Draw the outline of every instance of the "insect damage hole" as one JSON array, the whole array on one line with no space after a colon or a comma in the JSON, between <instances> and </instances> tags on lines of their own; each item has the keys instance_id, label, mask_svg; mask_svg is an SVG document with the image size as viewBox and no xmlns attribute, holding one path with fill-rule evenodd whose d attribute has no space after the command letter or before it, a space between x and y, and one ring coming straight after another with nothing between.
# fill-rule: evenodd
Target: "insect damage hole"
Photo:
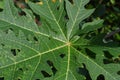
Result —
<instances>
[{"instance_id":1,"label":"insect damage hole","mask_svg":"<svg viewBox=\"0 0 120 80\"><path fill-rule=\"evenodd\" d=\"M17 13L21 16L26 16L26 13L25 12L21 10L22 11L20 11Z\"/></svg>"},{"instance_id":2,"label":"insect damage hole","mask_svg":"<svg viewBox=\"0 0 120 80\"><path fill-rule=\"evenodd\" d=\"M18 69L23 72L23 69L21 68Z\"/></svg>"},{"instance_id":3,"label":"insect damage hole","mask_svg":"<svg viewBox=\"0 0 120 80\"><path fill-rule=\"evenodd\" d=\"M111 59L111 58L114 56L109 53L111 52L104 50L106 51L102 51L104 52L104 56L107 58Z\"/></svg>"},{"instance_id":4,"label":"insect damage hole","mask_svg":"<svg viewBox=\"0 0 120 80\"><path fill-rule=\"evenodd\" d=\"M41 72L44 77L51 77L51 75L50 74L43 70Z\"/></svg>"},{"instance_id":5,"label":"insect damage hole","mask_svg":"<svg viewBox=\"0 0 120 80\"><path fill-rule=\"evenodd\" d=\"M63 58L65 57L65 53L64 55L63 53L59 55L62 59Z\"/></svg>"},{"instance_id":6,"label":"insect damage hole","mask_svg":"<svg viewBox=\"0 0 120 80\"><path fill-rule=\"evenodd\" d=\"M105 79L104 75L100 74L97 78L97 80L105 80Z\"/></svg>"},{"instance_id":7,"label":"insect damage hole","mask_svg":"<svg viewBox=\"0 0 120 80\"><path fill-rule=\"evenodd\" d=\"M42 25L40 15L39 15L35 13L34 12L35 19L35 23L39 26L41 26Z\"/></svg>"},{"instance_id":8,"label":"insect damage hole","mask_svg":"<svg viewBox=\"0 0 120 80\"><path fill-rule=\"evenodd\" d=\"M20 53L20 49L11 49L11 54L12 52L13 56L16 56L19 51Z\"/></svg>"},{"instance_id":9,"label":"insect damage hole","mask_svg":"<svg viewBox=\"0 0 120 80\"><path fill-rule=\"evenodd\" d=\"M1 44L2 46L6 46L2 43Z\"/></svg>"},{"instance_id":10,"label":"insect damage hole","mask_svg":"<svg viewBox=\"0 0 120 80\"><path fill-rule=\"evenodd\" d=\"M114 63L118 63L119 65L120 61L120 58L118 57L113 60Z\"/></svg>"},{"instance_id":11,"label":"insect damage hole","mask_svg":"<svg viewBox=\"0 0 120 80\"><path fill-rule=\"evenodd\" d=\"M12 54L15 56L16 56L16 50L15 49L11 49Z\"/></svg>"},{"instance_id":12,"label":"insect damage hole","mask_svg":"<svg viewBox=\"0 0 120 80\"><path fill-rule=\"evenodd\" d=\"M61 9L60 8L60 6L57 6L57 10Z\"/></svg>"},{"instance_id":13,"label":"insect damage hole","mask_svg":"<svg viewBox=\"0 0 120 80\"><path fill-rule=\"evenodd\" d=\"M95 59L96 58L96 54L94 52L87 48L85 48L85 51L89 57Z\"/></svg>"},{"instance_id":14,"label":"insect damage hole","mask_svg":"<svg viewBox=\"0 0 120 80\"><path fill-rule=\"evenodd\" d=\"M73 0L69 0L69 1L72 5L74 3Z\"/></svg>"},{"instance_id":15,"label":"insect damage hole","mask_svg":"<svg viewBox=\"0 0 120 80\"><path fill-rule=\"evenodd\" d=\"M35 42L36 41L37 42L38 41L37 37L34 36L33 38Z\"/></svg>"},{"instance_id":16,"label":"insect damage hole","mask_svg":"<svg viewBox=\"0 0 120 80\"><path fill-rule=\"evenodd\" d=\"M89 72L88 69L87 69L85 64L83 63L82 62L83 67L79 67L77 68L77 72L82 75L85 76L86 80L92 80Z\"/></svg>"},{"instance_id":17,"label":"insect damage hole","mask_svg":"<svg viewBox=\"0 0 120 80\"><path fill-rule=\"evenodd\" d=\"M120 71L118 71L117 74L120 75Z\"/></svg>"},{"instance_id":18,"label":"insect damage hole","mask_svg":"<svg viewBox=\"0 0 120 80\"><path fill-rule=\"evenodd\" d=\"M0 8L0 12L4 11L2 10L4 9Z\"/></svg>"},{"instance_id":19,"label":"insect damage hole","mask_svg":"<svg viewBox=\"0 0 120 80\"><path fill-rule=\"evenodd\" d=\"M103 63L106 64L114 63L113 59L113 55L111 55L109 51L105 50L103 52L105 57L107 58L103 59Z\"/></svg>"},{"instance_id":20,"label":"insect damage hole","mask_svg":"<svg viewBox=\"0 0 120 80\"><path fill-rule=\"evenodd\" d=\"M57 70L54 65L52 61L48 60L47 59L47 64L50 66L52 71L54 75L56 74Z\"/></svg>"}]
</instances>

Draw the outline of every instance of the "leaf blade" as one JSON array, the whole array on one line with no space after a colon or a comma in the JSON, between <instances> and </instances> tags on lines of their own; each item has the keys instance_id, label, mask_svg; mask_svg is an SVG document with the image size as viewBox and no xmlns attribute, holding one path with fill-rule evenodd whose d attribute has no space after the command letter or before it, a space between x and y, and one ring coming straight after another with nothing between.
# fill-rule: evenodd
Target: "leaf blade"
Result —
<instances>
[{"instance_id":1,"label":"leaf blade","mask_svg":"<svg viewBox=\"0 0 120 80\"><path fill-rule=\"evenodd\" d=\"M69 19L70 19L67 24L67 37L68 39L72 38L73 35L75 35L77 30L79 30L79 27L78 26L80 22L86 18L91 15L94 10L87 10L83 7L88 3L89 0L74 0L73 4L72 4L67 0L66 1L66 7Z\"/></svg>"}]
</instances>

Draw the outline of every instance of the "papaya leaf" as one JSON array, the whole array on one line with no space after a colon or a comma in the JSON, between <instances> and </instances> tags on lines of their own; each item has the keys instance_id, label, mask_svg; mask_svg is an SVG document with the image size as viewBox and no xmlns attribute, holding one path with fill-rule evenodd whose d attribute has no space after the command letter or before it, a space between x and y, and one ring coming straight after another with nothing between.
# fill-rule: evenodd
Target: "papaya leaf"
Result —
<instances>
[{"instance_id":1,"label":"papaya leaf","mask_svg":"<svg viewBox=\"0 0 120 80\"><path fill-rule=\"evenodd\" d=\"M90 38L83 37L87 32L95 30L101 28L102 23L103 21L101 20L94 22L87 23L83 24L83 29L79 30L79 25L83 20L87 18L92 14L93 10L94 9L91 10L85 9L85 5L90 1L88 0L73 0L73 3L68 0L41 0L40 2L36 3L30 2L30 0L27 2L29 7L29 9L22 9L25 13L25 15L21 16L18 14L19 11L15 6L12 0L4 0L4 8L2 12L0 12L0 80L120 80L120 49L119 45L113 46L108 45L108 43L106 43L102 42L102 40L103 36L101 35ZM41 25L37 25L34 19L36 15L40 17L40 19ZM77 34L78 32L83 30L83 33L81 35ZM113 43L111 42L111 44L115 44Z\"/></svg>"},{"instance_id":2,"label":"papaya leaf","mask_svg":"<svg viewBox=\"0 0 120 80\"><path fill-rule=\"evenodd\" d=\"M79 30L79 23L85 19L89 16L91 15L94 10L95 9L89 10L85 9L84 5L85 6L89 1L90 0L74 0L73 4L72 4L67 0L66 1L66 7L69 19L68 23L67 24L67 38L70 39L76 34L77 30Z\"/></svg>"}]
</instances>

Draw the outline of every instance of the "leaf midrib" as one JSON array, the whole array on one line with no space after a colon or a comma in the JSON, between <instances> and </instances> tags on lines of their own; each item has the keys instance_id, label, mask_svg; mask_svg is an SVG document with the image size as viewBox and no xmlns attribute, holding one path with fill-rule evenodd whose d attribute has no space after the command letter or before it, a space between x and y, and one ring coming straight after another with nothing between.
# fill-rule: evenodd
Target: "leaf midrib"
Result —
<instances>
[{"instance_id":1,"label":"leaf midrib","mask_svg":"<svg viewBox=\"0 0 120 80\"><path fill-rule=\"evenodd\" d=\"M66 76L65 80L68 80L68 75L70 67L70 46L68 46L68 60L67 67Z\"/></svg>"},{"instance_id":2,"label":"leaf midrib","mask_svg":"<svg viewBox=\"0 0 120 80\"><path fill-rule=\"evenodd\" d=\"M67 44L64 45L60 46L59 46L50 50L46 51L45 51L41 53L38 52L38 54L25 59L21 60L17 62L15 62L11 64L4 66L0 67L0 69L2 69L16 64L22 63L22 62L30 60L39 56L41 56L47 53L52 52L59 49L63 48L67 46Z\"/></svg>"},{"instance_id":3,"label":"leaf midrib","mask_svg":"<svg viewBox=\"0 0 120 80\"><path fill-rule=\"evenodd\" d=\"M53 19L57 25L60 30L61 33L66 41L67 41L67 38L66 38L64 33L62 29L61 28L61 27L55 17L52 11L48 2L48 0L45 2L47 2L48 8L53 18Z\"/></svg>"},{"instance_id":4,"label":"leaf midrib","mask_svg":"<svg viewBox=\"0 0 120 80\"><path fill-rule=\"evenodd\" d=\"M83 0L81 0L80 3L77 13L75 17L75 21L74 19L73 24L70 30L70 34L68 36L68 40L70 40L70 37L74 27L77 20L77 18L81 9L80 10L82 3L81 1ZM72 18L72 20L73 20L73 19Z\"/></svg>"}]
</instances>

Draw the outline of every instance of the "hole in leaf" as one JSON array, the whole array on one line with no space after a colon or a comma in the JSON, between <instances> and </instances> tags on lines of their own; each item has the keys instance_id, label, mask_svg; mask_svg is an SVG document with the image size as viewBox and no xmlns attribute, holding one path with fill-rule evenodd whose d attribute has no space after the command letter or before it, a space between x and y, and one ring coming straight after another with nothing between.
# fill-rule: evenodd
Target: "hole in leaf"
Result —
<instances>
[{"instance_id":1,"label":"hole in leaf","mask_svg":"<svg viewBox=\"0 0 120 80\"><path fill-rule=\"evenodd\" d=\"M28 6L25 2L24 0L14 0L14 5L18 10L18 14L21 16L26 16L26 14L23 10L22 12L22 9L27 8L28 8Z\"/></svg>"},{"instance_id":2,"label":"hole in leaf","mask_svg":"<svg viewBox=\"0 0 120 80\"><path fill-rule=\"evenodd\" d=\"M41 80L39 79L34 79L37 80Z\"/></svg>"},{"instance_id":3,"label":"hole in leaf","mask_svg":"<svg viewBox=\"0 0 120 80\"><path fill-rule=\"evenodd\" d=\"M47 61L48 64L51 68L53 65L52 61L48 60Z\"/></svg>"},{"instance_id":4,"label":"hole in leaf","mask_svg":"<svg viewBox=\"0 0 120 80\"><path fill-rule=\"evenodd\" d=\"M23 69L21 68L18 69L23 72Z\"/></svg>"},{"instance_id":5,"label":"hole in leaf","mask_svg":"<svg viewBox=\"0 0 120 80\"><path fill-rule=\"evenodd\" d=\"M118 71L117 74L120 75L120 71Z\"/></svg>"},{"instance_id":6,"label":"hole in leaf","mask_svg":"<svg viewBox=\"0 0 120 80\"><path fill-rule=\"evenodd\" d=\"M26 13L24 11L20 11L17 13L21 16L26 16Z\"/></svg>"},{"instance_id":7,"label":"hole in leaf","mask_svg":"<svg viewBox=\"0 0 120 80\"><path fill-rule=\"evenodd\" d=\"M102 51L104 52L104 56L107 58L111 59L113 56L108 52L110 51Z\"/></svg>"},{"instance_id":8,"label":"hole in leaf","mask_svg":"<svg viewBox=\"0 0 120 80\"><path fill-rule=\"evenodd\" d=\"M42 70L41 73L42 73L44 77L51 77L51 75L47 73L47 72Z\"/></svg>"},{"instance_id":9,"label":"hole in leaf","mask_svg":"<svg viewBox=\"0 0 120 80\"><path fill-rule=\"evenodd\" d=\"M11 49L12 54L15 56L16 56L16 49Z\"/></svg>"},{"instance_id":10,"label":"hole in leaf","mask_svg":"<svg viewBox=\"0 0 120 80\"><path fill-rule=\"evenodd\" d=\"M4 10L0 8L0 12L2 12Z\"/></svg>"},{"instance_id":11,"label":"hole in leaf","mask_svg":"<svg viewBox=\"0 0 120 80\"><path fill-rule=\"evenodd\" d=\"M96 54L92 51L87 48L85 48L85 52L86 52L88 56L94 59L96 58Z\"/></svg>"},{"instance_id":12,"label":"hole in leaf","mask_svg":"<svg viewBox=\"0 0 120 80\"><path fill-rule=\"evenodd\" d=\"M69 0L70 3L73 4L73 0Z\"/></svg>"},{"instance_id":13,"label":"hole in leaf","mask_svg":"<svg viewBox=\"0 0 120 80\"><path fill-rule=\"evenodd\" d=\"M34 13L35 18L35 22L39 27L41 25L40 16L38 14Z\"/></svg>"},{"instance_id":14,"label":"hole in leaf","mask_svg":"<svg viewBox=\"0 0 120 80\"><path fill-rule=\"evenodd\" d=\"M17 49L18 52L20 52L20 49Z\"/></svg>"},{"instance_id":15,"label":"hole in leaf","mask_svg":"<svg viewBox=\"0 0 120 80\"><path fill-rule=\"evenodd\" d=\"M67 14L64 16L65 20L69 20L69 18Z\"/></svg>"},{"instance_id":16,"label":"hole in leaf","mask_svg":"<svg viewBox=\"0 0 120 80\"><path fill-rule=\"evenodd\" d=\"M50 66L52 71L54 75L56 74L57 70L53 64L53 62L49 60L47 60L47 64Z\"/></svg>"},{"instance_id":17,"label":"hole in leaf","mask_svg":"<svg viewBox=\"0 0 120 80\"><path fill-rule=\"evenodd\" d=\"M28 41L30 41L28 37L25 39Z\"/></svg>"},{"instance_id":18,"label":"hole in leaf","mask_svg":"<svg viewBox=\"0 0 120 80\"><path fill-rule=\"evenodd\" d=\"M8 34L9 29L8 29L4 31L6 32L4 33Z\"/></svg>"},{"instance_id":19,"label":"hole in leaf","mask_svg":"<svg viewBox=\"0 0 120 80\"><path fill-rule=\"evenodd\" d=\"M57 9L58 11L60 8L60 6L58 6Z\"/></svg>"},{"instance_id":20,"label":"hole in leaf","mask_svg":"<svg viewBox=\"0 0 120 80\"><path fill-rule=\"evenodd\" d=\"M86 78L86 80L92 80L90 76L89 72L86 67L84 63L82 64L83 66L83 68L79 67L77 70L79 74L84 75Z\"/></svg>"},{"instance_id":21,"label":"hole in leaf","mask_svg":"<svg viewBox=\"0 0 120 80\"><path fill-rule=\"evenodd\" d=\"M49 40L51 40L51 37L48 37Z\"/></svg>"},{"instance_id":22,"label":"hole in leaf","mask_svg":"<svg viewBox=\"0 0 120 80\"><path fill-rule=\"evenodd\" d=\"M38 40L34 35L33 39L36 41L38 41Z\"/></svg>"},{"instance_id":23,"label":"hole in leaf","mask_svg":"<svg viewBox=\"0 0 120 80\"><path fill-rule=\"evenodd\" d=\"M118 63L119 65L120 61L120 58L116 58L114 59L103 59L103 63L105 64L114 63Z\"/></svg>"},{"instance_id":24,"label":"hole in leaf","mask_svg":"<svg viewBox=\"0 0 120 80\"><path fill-rule=\"evenodd\" d=\"M115 63L120 63L120 58L116 58L112 61Z\"/></svg>"},{"instance_id":25,"label":"hole in leaf","mask_svg":"<svg viewBox=\"0 0 120 80\"><path fill-rule=\"evenodd\" d=\"M100 74L97 78L97 80L105 80L105 79L104 75Z\"/></svg>"},{"instance_id":26,"label":"hole in leaf","mask_svg":"<svg viewBox=\"0 0 120 80\"><path fill-rule=\"evenodd\" d=\"M12 54L15 56L17 55L17 52L20 52L20 49L11 49Z\"/></svg>"},{"instance_id":27,"label":"hole in leaf","mask_svg":"<svg viewBox=\"0 0 120 80\"><path fill-rule=\"evenodd\" d=\"M111 59L103 59L103 63L106 64L114 63L113 62L113 60Z\"/></svg>"},{"instance_id":28,"label":"hole in leaf","mask_svg":"<svg viewBox=\"0 0 120 80\"><path fill-rule=\"evenodd\" d=\"M79 47L77 47L75 48L79 51L83 50Z\"/></svg>"},{"instance_id":29,"label":"hole in leaf","mask_svg":"<svg viewBox=\"0 0 120 80\"><path fill-rule=\"evenodd\" d=\"M60 57L63 58L65 57L65 54L60 54Z\"/></svg>"},{"instance_id":30,"label":"hole in leaf","mask_svg":"<svg viewBox=\"0 0 120 80\"><path fill-rule=\"evenodd\" d=\"M55 67L52 67L52 71L54 75L56 74L57 70Z\"/></svg>"},{"instance_id":31,"label":"hole in leaf","mask_svg":"<svg viewBox=\"0 0 120 80\"><path fill-rule=\"evenodd\" d=\"M40 23L39 19L35 18L35 22L39 27L41 25L41 21Z\"/></svg>"},{"instance_id":32,"label":"hole in leaf","mask_svg":"<svg viewBox=\"0 0 120 80\"><path fill-rule=\"evenodd\" d=\"M13 31L13 28L8 28L12 31Z\"/></svg>"},{"instance_id":33,"label":"hole in leaf","mask_svg":"<svg viewBox=\"0 0 120 80\"><path fill-rule=\"evenodd\" d=\"M0 80L4 80L4 77L0 77Z\"/></svg>"},{"instance_id":34,"label":"hole in leaf","mask_svg":"<svg viewBox=\"0 0 120 80\"><path fill-rule=\"evenodd\" d=\"M6 46L2 43L1 44L2 46Z\"/></svg>"}]
</instances>

